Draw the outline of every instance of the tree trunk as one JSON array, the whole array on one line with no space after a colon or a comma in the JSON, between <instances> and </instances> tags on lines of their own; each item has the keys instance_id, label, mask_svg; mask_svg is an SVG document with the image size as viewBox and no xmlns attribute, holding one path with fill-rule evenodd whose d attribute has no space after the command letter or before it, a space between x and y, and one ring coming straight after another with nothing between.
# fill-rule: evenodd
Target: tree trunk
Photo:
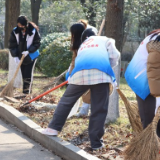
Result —
<instances>
[{"instance_id":1,"label":"tree trunk","mask_svg":"<svg viewBox=\"0 0 160 160\"><path fill-rule=\"evenodd\" d=\"M39 17L39 13L40 7L42 0L30 0L31 2L31 7L32 21L37 25L38 25Z\"/></svg>"},{"instance_id":2,"label":"tree trunk","mask_svg":"<svg viewBox=\"0 0 160 160\"><path fill-rule=\"evenodd\" d=\"M8 43L10 35L12 30L17 24L17 19L20 14L20 0L6 0L5 5L6 9L5 16L5 37L4 44L5 48L8 48Z\"/></svg>"},{"instance_id":3,"label":"tree trunk","mask_svg":"<svg viewBox=\"0 0 160 160\"><path fill-rule=\"evenodd\" d=\"M115 39L116 43L116 45L117 49L121 52L122 51L123 33L123 14L124 0L108 0L107 3L106 19L105 34L107 37ZM106 123L113 121L115 121L119 116L119 98L118 94L115 89L113 93L110 97L109 107L108 114L106 119ZM119 59L119 64L118 66L114 68L114 72L116 77L117 82L119 85L120 77L120 61Z\"/></svg>"}]
</instances>

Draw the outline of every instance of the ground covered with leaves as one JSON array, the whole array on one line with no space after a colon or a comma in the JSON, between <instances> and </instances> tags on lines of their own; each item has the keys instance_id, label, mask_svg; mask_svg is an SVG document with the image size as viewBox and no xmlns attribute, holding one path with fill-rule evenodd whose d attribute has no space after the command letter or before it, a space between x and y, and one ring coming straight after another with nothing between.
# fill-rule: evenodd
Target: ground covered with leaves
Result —
<instances>
[{"instance_id":1,"label":"ground covered with leaves","mask_svg":"<svg viewBox=\"0 0 160 160\"><path fill-rule=\"evenodd\" d=\"M115 123L105 124L105 133L103 137L105 148L99 151L93 151L90 147L90 143L88 133L89 116L78 118L74 116L68 119L65 124L62 131L58 136L67 141L75 145L89 153L103 160L121 159L122 155L121 154L124 148L130 141L132 137L132 129L130 124L128 118L125 107L121 99L119 99L119 104L120 116ZM50 109L44 108L38 109L30 104L21 108L22 104L23 104L42 92L41 87L47 84L53 80L52 78L46 78L39 76L35 76L33 87L33 93L31 96L23 97L20 89L15 89L14 93L15 97L21 102L19 103L14 103L4 100L4 102L14 107L32 120L43 128L46 128L54 113L54 109ZM39 99L40 102L51 103L57 104L60 98L65 90L65 86L64 88L59 89ZM135 96L134 94L127 85L124 78L121 77L120 88L125 95L129 100L135 100ZM7 81L7 73L3 71L0 71L0 89L1 91L4 85Z\"/></svg>"}]
</instances>

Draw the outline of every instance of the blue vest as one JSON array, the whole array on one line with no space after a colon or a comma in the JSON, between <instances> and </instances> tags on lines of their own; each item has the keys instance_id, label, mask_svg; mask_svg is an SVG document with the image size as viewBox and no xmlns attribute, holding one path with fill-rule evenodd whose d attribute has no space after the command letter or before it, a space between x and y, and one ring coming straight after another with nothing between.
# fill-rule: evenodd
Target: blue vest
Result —
<instances>
[{"instance_id":1,"label":"blue vest","mask_svg":"<svg viewBox=\"0 0 160 160\"><path fill-rule=\"evenodd\" d=\"M147 76L146 68L141 67L143 66L137 65L138 64L134 63L134 60L132 61L131 61L125 73L125 78L128 84L135 93L144 100L146 99L146 98L150 93L150 92ZM140 68L137 68L138 67Z\"/></svg>"},{"instance_id":2,"label":"blue vest","mask_svg":"<svg viewBox=\"0 0 160 160\"><path fill-rule=\"evenodd\" d=\"M150 94L149 83L148 85L147 70L147 64L148 52L146 48L146 44L149 42L150 38L150 36L149 36L145 38L137 50L129 65L126 70L125 74L125 78L128 84L131 88L138 96L144 100L146 99L146 97Z\"/></svg>"},{"instance_id":3,"label":"blue vest","mask_svg":"<svg viewBox=\"0 0 160 160\"><path fill-rule=\"evenodd\" d=\"M107 50L105 55L99 50L96 51L98 52L87 52L83 54L78 55L76 58L75 62L75 66L70 76L72 76L77 72L82 70L97 69L103 72L104 72L112 77L113 83L115 80L115 76L110 64L108 55Z\"/></svg>"}]
</instances>

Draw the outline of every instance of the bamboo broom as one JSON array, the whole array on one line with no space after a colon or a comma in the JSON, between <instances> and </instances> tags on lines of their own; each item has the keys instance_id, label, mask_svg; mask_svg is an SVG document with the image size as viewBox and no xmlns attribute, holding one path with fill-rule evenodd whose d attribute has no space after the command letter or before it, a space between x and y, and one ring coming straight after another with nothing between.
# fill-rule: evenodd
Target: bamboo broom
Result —
<instances>
[{"instance_id":1,"label":"bamboo broom","mask_svg":"<svg viewBox=\"0 0 160 160\"><path fill-rule=\"evenodd\" d=\"M159 152L160 146L159 137L158 137L156 132L157 128L157 125L160 118L160 107L159 107L157 112L151 124L147 125L149 126L143 130L139 135L132 139L130 145L125 149L123 153L124 157L124 160L160 160L160 156Z\"/></svg>"},{"instance_id":2,"label":"bamboo broom","mask_svg":"<svg viewBox=\"0 0 160 160\"><path fill-rule=\"evenodd\" d=\"M138 133L142 132L143 129L140 117L137 103L128 101L128 100L119 88L116 89L117 91L124 103L126 108L129 120L132 127L133 131L134 134L138 134Z\"/></svg>"},{"instance_id":3,"label":"bamboo broom","mask_svg":"<svg viewBox=\"0 0 160 160\"><path fill-rule=\"evenodd\" d=\"M17 75L21 65L25 57L25 55L22 56L17 68L13 78L11 80L5 87L0 94L1 98L2 97L6 96L13 97L13 91L14 89L13 84L14 86L14 81Z\"/></svg>"}]
</instances>

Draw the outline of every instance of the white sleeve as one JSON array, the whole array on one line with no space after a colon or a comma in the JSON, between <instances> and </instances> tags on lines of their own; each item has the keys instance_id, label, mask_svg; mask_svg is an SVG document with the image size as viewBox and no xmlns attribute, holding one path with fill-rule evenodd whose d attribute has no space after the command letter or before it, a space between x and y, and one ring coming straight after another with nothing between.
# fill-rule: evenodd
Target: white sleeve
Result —
<instances>
[{"instance_id":1,"label":"white sleeve","mask_svg":"<svg viewBox=\"0 0 160 160\"><path fill-rule=\"evenodd\" d=\"M115 45L115 40L110 38L107 40L106 46L107 50L107 51L109 55L109 59L110 61L111 67L116 67L114 66L118 65L118 61L120 57L120 53L117 49Z\"/></svg>"}]
</instances>

